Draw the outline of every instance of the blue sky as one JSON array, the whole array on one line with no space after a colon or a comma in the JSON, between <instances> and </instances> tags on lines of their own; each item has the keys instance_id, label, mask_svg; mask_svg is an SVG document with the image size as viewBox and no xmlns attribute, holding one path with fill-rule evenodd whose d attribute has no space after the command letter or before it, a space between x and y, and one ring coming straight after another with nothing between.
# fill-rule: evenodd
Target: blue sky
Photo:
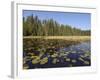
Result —
<instances>
[{"instance_id":1,"label":"blue sky","mask_svg":"<svg viewBox=\"0 0 100 80\"><path fill-rule=\"evenodd\" d=\"M91 14L89 13L82 13L68 12L56 12L52 11L54 12L50 11L41 11L27 10L23 10L23 16L25 17L29 16L33 14L33 16L39 16L37 17L41 20L47 19L45 20L52 19L56 21L61 24L65 24L66 25L67 24L73 26L71 27L75 27L83 30L89 30L91 27Z\"/></svg>"}]
</instances>

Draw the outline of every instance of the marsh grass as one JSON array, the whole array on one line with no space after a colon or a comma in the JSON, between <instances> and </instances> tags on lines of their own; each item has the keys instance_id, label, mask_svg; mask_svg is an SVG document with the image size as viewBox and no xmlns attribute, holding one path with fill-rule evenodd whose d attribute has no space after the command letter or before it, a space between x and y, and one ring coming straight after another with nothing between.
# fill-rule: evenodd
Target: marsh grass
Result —
<instances>
[{"instance_id":1,"label":"marsh grass","mask_svg":"<svg viewBox=\"0 0 100 80\"><path fill-rule=\"evenodd\" d=\"M24 36L23 39L59 39L66 40L79 41L81 40L82 41L90 40L90 36Z\"/></svg>"}]
</instances>

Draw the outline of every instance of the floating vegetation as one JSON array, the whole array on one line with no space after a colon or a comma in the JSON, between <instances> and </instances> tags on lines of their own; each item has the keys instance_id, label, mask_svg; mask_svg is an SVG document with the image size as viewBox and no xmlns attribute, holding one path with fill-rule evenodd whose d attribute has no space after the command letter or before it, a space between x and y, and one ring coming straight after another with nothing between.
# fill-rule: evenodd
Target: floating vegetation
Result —
<instances>
[{"instance_id":1,"label":"floating vegetation","mask_svg":"<svg viewBox=\"0 0 100 80\"><path fill-rule=\"evenodd\" d=\"M40 60L40 64L46 64L48 62L48 58L46 57Z\"/></svg>"},{"instance_id":2,"label":"floating vegetation","mask_svg":"<svg viewBox=\"0 0 100 80\"><path fill-rule=\"evenodd\" d=\"M66 61L70 61L70 58L67 58Z\"/></svg>"},{"instance_id":3,"label":"floating vegetation","mask_svg":"<svg viewBox=\"0 0 100 80\"><path fill-rule=\"evenodd\" d=\"M84 59L80 57L79 59L78 57L79 60L84 62Z\"/></svg>"},{"instance_id":4,"label":"floating vegetation","mask_svg":"<svg viewBox=\"0 0 100 80\"><path fill-rule=\"evenodd\" d=\"M30 67L28 65L24 64L23 67L24 65L23 69L28 69Z\"/></svg>"},{"instance_id":5,"label":"floating vegetation","mask_svg":"<svg viewBox=\"0 0 100 80\"><path fill-rule=\"evenodd\" d=\"M54 58L58 56L58 54L55 54L51 55L52 58Z\"/></svg>"},{"instance_id":6,"label":"floating vegetation","mask_svg":"<svg viewBox=\"0 0 100 80\"><path fill-rule=\"evenodd\" d=\"M84 63L89 65L90 64L89 61L84 61Z\"/></svg>"},{"instance_id":7,"label":"floating vegetation","mask_svg":"<svg viewBox=\"0 0 100 80\"><path fill-rule=\"evenodd\" d=\"M78 62L76 60L72 60L73 64L74 63Z\"/></svg>"},{"instance_id":8,"label":"floating vegetation","mask_svg":"<svg viewBox=\"0 0 100 80\"><path fill-rule=\"evenodd\" d=\"M57 63L57 59L55 59L57 58L53 59L52 63L55 64Z\"/></svg>"},{"instance_id":9,"label":"floating vegetation","mask_svg":"<svg viewBox=\"0 0 100 80\"><path fill-rule=\"evenodd\" d=\"M76 42L64 40L54 39L55 40L51 39L23 39L24 42L23 47L23 68L26 69L42 68L60 67L67 67L82 66L89 66L91 65L90 60L91 62L90 57L91 56L90 49L90 42L82 42L74 41Z\"/></svg>"},{"instance_id":10,"label":"floating vegetation","mask_svg":"<svg viewBox=\"0 0 100 80\"><path fill-rule=\"evenodd\" d=\"M40 57L36 56L33 56L32 64L36 64L40 62Z\"/></svg>"}]
</instances>

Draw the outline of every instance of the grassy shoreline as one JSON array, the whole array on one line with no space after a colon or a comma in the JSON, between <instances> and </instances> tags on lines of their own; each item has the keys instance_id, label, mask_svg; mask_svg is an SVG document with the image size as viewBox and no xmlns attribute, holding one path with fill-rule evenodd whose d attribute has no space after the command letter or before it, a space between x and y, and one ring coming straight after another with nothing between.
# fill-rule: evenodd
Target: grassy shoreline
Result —
<instances>
[{"instance_id":1,"label":"grassy shoreline","mask_svg":"<svg viewBox=\"0 0 100 80\"><path fill-rule=\"evenodd\" d=\"M68 40L73 41L86 41L90 40L91 36L24 36L23 39L60 39L67 40L70 41Z\"/></svg>"}]
</instances>

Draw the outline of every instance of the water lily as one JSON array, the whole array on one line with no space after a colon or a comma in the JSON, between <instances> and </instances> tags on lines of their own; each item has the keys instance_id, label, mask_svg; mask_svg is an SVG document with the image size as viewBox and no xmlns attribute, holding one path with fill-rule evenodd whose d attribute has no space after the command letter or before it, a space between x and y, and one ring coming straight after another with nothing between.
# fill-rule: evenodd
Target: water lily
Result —
<instances>
[{"instance_id":1,"label":"water lily","mask_svg":"<svg viewBox=\"0 0 100 80\"><path fill-rule=\"evenodd\" d=\"M30 52L27 54L33 56L35 53Z\"/></svg>"},{"instance_id":2,"label":"water lily","mask_svg":"<svg viewBox=\"0 0 100 80\"><path fill-rule=\"evenodd\" d=\"M30 67L28 65L24 64L23 67L23 69L28 69Z\"/></svg>"},{"instance_id":3,"label":"water lily","mask_svg":"<svg viewBox=\"0 0 100 80\"><path fill-rule=\"evenodd\" d=\"M71 53L76 53L76 51L71 51Z\"/></svg>"},{"instance_id":4,"label":"water lily","mask_svg":"<svg viewBox=\"0 0 100 80\"><path fill-rule=\"evenodd\" d=\"M71 53L69 52L71 51L68 51L64 53L68 54Z\"/></svg>"},{"instance_id":5,"label":"water lily","mask_svg":"<svg viewBox=\"0 0 100 80\"><path fill-rule=\"evenodd\" d=\"M85 64L89 64L89 61L84 61Z\"/></svg>"},{"instance_id":6,"label":"water lily","mask_svg":"<svg viewBox=\"0 0 100 80\"><path fill-rule=\"evenodd\" d=\"M76 60L72 60L73 64L74 63L78 62Z\"/></svg>"},{"instance_id":7,"label":"water lily","mask_svg":"<svg viewBox=\"0 0 100 80\"><path fill-rule=\"evenodd\" d=\"M32 64L36 64L40 62L40 59L33 59L32 62Z\"/></svg>"},{"instance_id":8,"label":"water lily","mask_svg":"<svg viewBox=\"0 0 100 80\"><path fill-rule=\"evenodd\" d=\"M70 61L70 58L67 58L66 61Z\"/></svg>"},{"instance_id":9,"label":"water lily","mask_svg":"<svg viewBox=\"0 0 100 80\"><path fill-rule=\"evenodd\" d=\"M59 54L54 54L50 56L53 58L59 56L57 55Z\"/></svg>"},{"instance_id":10,"label":"water lily","mask_svg":"<svg viewBox=\"0 0 100 80\"><path fill-rule=\"evenodd\" d=\"M81 57L77 59L79 59L79 60L84 62L84 58L83 60Z\"/></svg>"},{"instance_id":11,"label":"water lily","mask_svg":"<svg viewBox=\"0 0 100 80\"><path fill-rule=\"evenodd\" d=\"M52 63L55 64L57 63L57 59L55 59L57 58L53 59Z\"/></svg>"},{"instance_id":12,"label":"water lily","mask_svg":"<svg viewBox=\"0 0 100 80\"><path fill-rule=\"evenodd\" d=\"M48 62L48 58L46 57L40 60L40 64L46 64Z\"/></svg>"}]
</instances>

